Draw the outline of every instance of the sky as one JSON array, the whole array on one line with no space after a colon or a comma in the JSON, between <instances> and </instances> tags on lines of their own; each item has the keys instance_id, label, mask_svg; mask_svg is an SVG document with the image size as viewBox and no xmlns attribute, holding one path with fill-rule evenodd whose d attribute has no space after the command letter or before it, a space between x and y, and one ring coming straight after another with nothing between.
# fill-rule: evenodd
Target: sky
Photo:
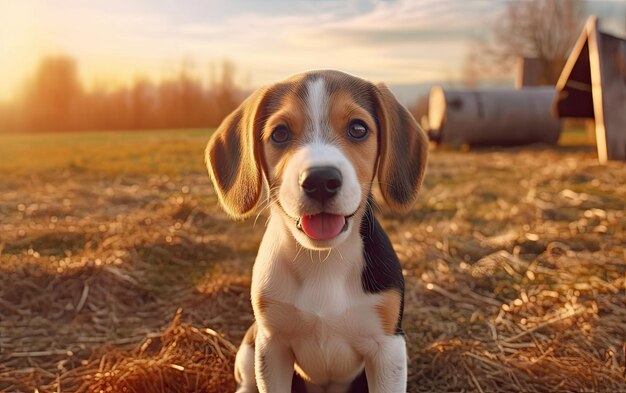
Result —
<instances>
[{"instance_id":1,"label":"sky","mask_svg":"<svg viewBox=\"0 0 626 393\"><path fill-rule=\"evenodd\" d=\"M248 88L264 85L304 70L323 68L339 69L372 80L396 85L460 79L463 61L469 44L479 38L488 36L493 22L506 6L507 0L267 0L263 1L209 0L134 0L0 0L0 99L9 99L34 70L39 59L46 54L68 54L77 59L82 80L89 86L98 83L125 84L142 74L157 79L179 71L182 64L200 76L207 75L210 65L228 59L236 64L240 83ZM616 34L626 35L626 0L589 0L588 12L599 15L603 27Z\"/></svg>"}]
</instances>

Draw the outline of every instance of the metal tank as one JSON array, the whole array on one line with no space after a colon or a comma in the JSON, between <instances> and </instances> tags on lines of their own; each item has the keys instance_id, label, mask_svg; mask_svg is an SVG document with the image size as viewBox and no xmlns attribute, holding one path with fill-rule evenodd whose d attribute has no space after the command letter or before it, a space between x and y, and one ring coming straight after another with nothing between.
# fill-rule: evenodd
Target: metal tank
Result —
<instances>
[{"instance_id":1,"label":"metal tank","mask_svg":"<svg viewBox=\"0 0 626 393\"><path fill-rule=\"evenodd\" d=\"M457 90L434 87L430 90L428 110L429 136L437 142L457 146L466 144L474 146L511 146L537 143L556 144L560 134L560 121L552 115L552 102L556 93L554 87L531 87L520 89Z\"/></svg>"}]
</instances>

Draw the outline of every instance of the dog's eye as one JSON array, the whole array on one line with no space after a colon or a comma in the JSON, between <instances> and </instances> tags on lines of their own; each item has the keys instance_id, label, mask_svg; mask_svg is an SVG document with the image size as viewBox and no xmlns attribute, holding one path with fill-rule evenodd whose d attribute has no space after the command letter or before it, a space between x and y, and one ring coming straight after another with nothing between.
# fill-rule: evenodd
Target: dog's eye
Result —
<instances>
[{"instance_id":1,"label":"dog's eye","mask_svg":"<svg viewBox=\"0 0 626 393\"><path fill-rule=\"evenodd\" d=\"M366 138L369 132L368 128L363 121L359 120L355 120L350 123L348 130L348 133L351 138L355 140L362 140Z\"/></svg>"},{"instance_id":2,"label":"dog's eye","mask_svg":"<svg viewBox=\"0 0 626 393\"><path fill-rule=\"evenodd\" d=\"M278 125L272 132L270 137L272 142L277 145L283 145L290 141L291 139L291 134L289 129L284 125Z\"/></svg>"}]
</instances>

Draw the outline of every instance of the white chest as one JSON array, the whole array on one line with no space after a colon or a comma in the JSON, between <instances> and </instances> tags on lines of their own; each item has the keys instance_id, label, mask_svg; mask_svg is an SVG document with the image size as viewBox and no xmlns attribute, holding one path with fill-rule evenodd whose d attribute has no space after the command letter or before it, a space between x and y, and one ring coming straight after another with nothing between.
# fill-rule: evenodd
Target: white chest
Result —
<instances>
[{"instance_id":1,"label":"white chest","mask_svg":"<svg viewBox=\"0 0 626 393\"><path fill-rule=\"evenodd\" d=\"M301 374L308 376L316 384L324 385L330 383L347 383L353 380L363 368L363 351L376 335L380 335L381 331L374 311L375 296L366 296L362 293L357 297L348 288L328 287L324 290L311 292L313 290L304 286L294 299L293 305L288 302L268 307L265 320L282 337L287 341L295 356L296 366Z\"/></svg>"},{"instance_id":2,"label":"white chest","mask_svg":"<svg viewBox=\"0 0 626 393\"><path fill-rule=\"evenodd\" d=\"M257 320L260 325L285 340L293 351L297 370L318 385L349 383L363 370L364 362L363 352L372 344L375 338L383 334L375 308L380 301L380 295L365 294L361 287L360 276L352 277L339 274L327 274L320 277L312 275L305 280L298 282L291 274L284 274L278 282L276 273L271 279L264 281L266 287L259 292L265 294L263 299L255 302L262 307L255 307Z\"/></svg>"}]
</instances>

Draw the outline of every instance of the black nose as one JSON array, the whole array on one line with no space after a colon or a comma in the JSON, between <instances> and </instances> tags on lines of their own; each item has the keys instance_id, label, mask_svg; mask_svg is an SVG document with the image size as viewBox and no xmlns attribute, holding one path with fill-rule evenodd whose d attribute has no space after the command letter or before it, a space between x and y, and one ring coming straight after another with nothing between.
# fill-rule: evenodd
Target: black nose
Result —
<instances>
[{"instance_id":1,"label":"black nose","mask_svg":"<svg viewBox=\"0 0 626 393\"><path fill-rule=\"evenodd\" d=\"M307 169L300 174L299 183L302 190L311 198L319 202L323 203L324 201L333 197L339 192L342 184L342 176L339 170L334 167L313 167L308 169Z\"/></svg>"}]
</instances>

